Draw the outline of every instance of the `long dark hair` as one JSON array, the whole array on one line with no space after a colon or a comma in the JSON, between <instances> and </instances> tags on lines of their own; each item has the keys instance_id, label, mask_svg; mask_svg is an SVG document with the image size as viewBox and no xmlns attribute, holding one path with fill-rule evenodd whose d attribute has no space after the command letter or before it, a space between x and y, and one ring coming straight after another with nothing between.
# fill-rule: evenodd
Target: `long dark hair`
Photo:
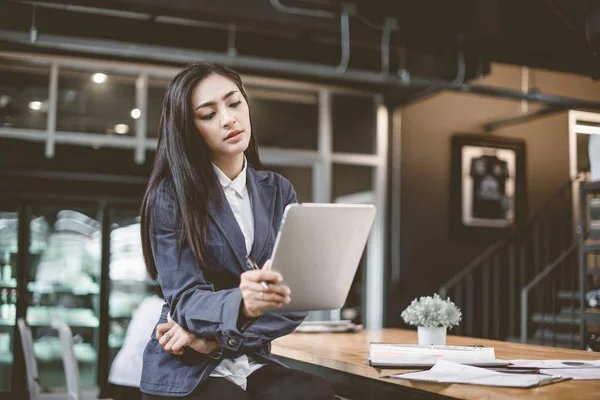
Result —
<instances>
[{"instance_id":1,"label":"long dark hair","mask_svg":"<svg viewBox=\"0 0 600 400\"><path fill-rule=\"evenodd\" d=\"M141 232L143 253L148 273L152 279L157 280L158 274L151 247L154 227L154 214L158 200L157 193L160 185L166 185L167 189L174 195L176 202L175 212L179 214L177 232L178 253L180 259L182 246L186 241L198 262L203 264L206 245L206 228L209 200L214 195L222 202L221 190L212 166L208 147L194 124L191 100L193 89L201 81L214 73L230 79L235 83L248 103L248 99L239 74L224 65L205 62L197 62L189 65L175 76L168 88L163 103L159 129L158 145L153 167L141 208ZM249 145L245 152L246 159L256 169L261 168L256 137L252 129Z\"/></svg>"}]
</instances>

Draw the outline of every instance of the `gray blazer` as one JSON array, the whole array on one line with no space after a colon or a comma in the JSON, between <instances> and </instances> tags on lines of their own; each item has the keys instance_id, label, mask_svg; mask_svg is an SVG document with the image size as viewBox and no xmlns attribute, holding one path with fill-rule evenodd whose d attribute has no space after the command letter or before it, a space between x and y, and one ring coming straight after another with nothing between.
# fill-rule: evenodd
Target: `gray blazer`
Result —
<instances>
[{"instance_id":1,"label":"gray blazer","mask_svg":"<svg viewBox=\"0 0 600 400\"><path fill-rule=\"evenodd\" d=\"M243 234L226 200L220 208L214 199L209 205L209 216L207 228L207 258L201 266L192 253L189 245L184 243L178 267L177 231L180 218L174 192L167 184L162 184L158 192L157 204L153 227L153 253L166 302L159 323L165 323L168 311L175 322L198 337L215 337L223 349L221 358L234 358L246 354L263 363L273 363L282 365L271 353L271 340L290 333L306 318L306 313L266 313L257 319L247 320L241 312L242 295L238 287L241 273L248 269L246 262L247 253ZM221 360L189 350L183 355L177 356L164 351L156 339L154 330L144 352L140 390L148 394L177 397L190 394L208 377ZM270 256L286 205L296 202L296 195L291 183L280 175L267 171L257 171L248 164L247 173L247 184L252 201L255 229L254 242L249 256L261 267Z\"/></svg>"}]
</instances>

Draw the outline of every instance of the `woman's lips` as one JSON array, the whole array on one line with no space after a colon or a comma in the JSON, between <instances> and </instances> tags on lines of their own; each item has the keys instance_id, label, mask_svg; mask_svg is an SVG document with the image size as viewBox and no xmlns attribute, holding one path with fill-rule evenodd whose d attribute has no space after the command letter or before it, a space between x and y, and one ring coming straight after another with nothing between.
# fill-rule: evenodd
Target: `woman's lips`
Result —
<instances>
[{"instance_id":1,"label":"woman's lips","mask_svg":"<svg viewBox=\"0 0 600 400\"><path fill-rule=\"evenodd\" d=\"M241 135L243 132L243 130L234 130L227 134L226 138L225 136L225 141L230 142L236 142L240 140L242 136Z\"/></svg>"}]
</instances>

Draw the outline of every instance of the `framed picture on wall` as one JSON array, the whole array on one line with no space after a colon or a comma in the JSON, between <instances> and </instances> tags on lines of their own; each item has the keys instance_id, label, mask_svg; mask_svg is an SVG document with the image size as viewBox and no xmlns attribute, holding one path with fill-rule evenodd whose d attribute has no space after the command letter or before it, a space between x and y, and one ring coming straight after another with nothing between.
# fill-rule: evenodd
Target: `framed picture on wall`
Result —
<instances>
[{"instance_id":1,"label":"framed picture on wall","mask_svg":"<svg viewBox=\"0 0 600 400\"><path fill-rule=\"evenodd\" d=\"M453 238L480 238L484 239L499 238L522 223L527 216L526 160L525 141L516 139L476 134L456 134L452 136L451 201L450 213L451 217L451 234Z\"/></svg>"}]
</instances>

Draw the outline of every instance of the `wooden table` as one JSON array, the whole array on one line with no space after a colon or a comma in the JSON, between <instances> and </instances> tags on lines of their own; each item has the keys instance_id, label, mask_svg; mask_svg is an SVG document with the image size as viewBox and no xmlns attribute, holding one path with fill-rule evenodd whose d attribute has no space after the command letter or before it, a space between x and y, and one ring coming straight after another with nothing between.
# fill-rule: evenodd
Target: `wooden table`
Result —
<instances>
[{"instance_id":1,"label":"wooden table","mask_svg":"<svg viewBox=\"0 0 600 400\"><path fill-rule=\"evenodd\" d=\"M566 381L532 389L522 389L456 384L438 384L387 378L383 376L406 371L406 370L377 369L369 366L367 361L369 342L408 343L416 343L417 337L416 331L394 329L367 330L356 333L326 334L295 333L275 340L272 345L272 353L279 357L290 366L324 376L331 381L338 394L349 399L416 398L420 399L443 398L476 399L515 399L519 398L548 399L600 399L600 381ZM495 348L496 357L500 359L600 359L600 353L564 349L455 336L448 336L447 343L451 345L481 345Z\"/></svg>"}]
</instances>

